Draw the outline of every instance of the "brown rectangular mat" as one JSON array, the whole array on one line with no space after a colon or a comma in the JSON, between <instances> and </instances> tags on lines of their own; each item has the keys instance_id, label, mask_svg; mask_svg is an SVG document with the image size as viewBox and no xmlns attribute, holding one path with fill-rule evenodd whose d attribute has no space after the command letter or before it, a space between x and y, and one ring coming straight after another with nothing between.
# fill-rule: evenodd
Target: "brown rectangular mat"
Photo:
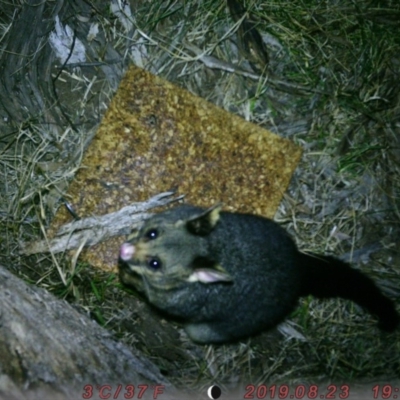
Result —
<instances>
[{"instance_id":1,"label":"brown rectangular mat","mask_svg":"<svg viewBox=\"0 0 400 400\"><path fill-rule=\"evenodd\" d=\"M156 194L176 188L178 194L184 194L186 202L202 206L210 206L217 202L222 202L226 210L249 212L273 217L301 155L301 149L293 143L224 110L162 79L132 65L122 80L95 136L84 156L82 165L68 191L68 200L81 218L113 212L133 202L143 201ZM101 269L112 271L116 269L119 247L125 238L114 238L85 250L81 255L82 259ZM52 230L73 219L62 206L52 225Z\"/></svg>"}]
</instances>

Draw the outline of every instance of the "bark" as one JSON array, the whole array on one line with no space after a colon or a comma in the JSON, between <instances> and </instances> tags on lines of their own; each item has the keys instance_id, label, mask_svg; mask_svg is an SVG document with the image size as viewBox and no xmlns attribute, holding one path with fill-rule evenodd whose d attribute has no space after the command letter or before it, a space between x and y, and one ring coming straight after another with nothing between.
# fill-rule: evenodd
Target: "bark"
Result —
<instances>
[{"instance_id":1,"label":"bark","mask_svg":"<svg viewBox=\"0 0 400 400\"><path fill-rule=\"evenodd\" d=\"M136 394L131 398L137 398L141 389L145 391L143 398L153 398L155 391L164 391L155 397L166 399L171 398L168 393L172 393L173 387L160 373L154 365L139 354L133 354L129 348L114 339L110 333L66 302L58 299L43 289L27 284L0 265L0 398L30 399L37 398L67 399L76 398L99 398L110 392L111 399L121 384L121 393L115 398L122 398L128 389L125 385L133 385ZM92 388L93 396L87 394Z\"/></svg>"},{"instance_id":2,"label":"bark","mask_svg":"<svg viewBox=\"0 0 400 400\"><path fill-rule=\"evenodd\" d=\"M21 254L29 255L44 252L58 253L77 248L82 245L89 246L95 245L115 236L128 235L133 228L139 228L147 218L154 214L145 212L153 208L166 205L179 200L183 198L183 195L176 197L171 197L175 192L164 192L152 197L146 201L138 203L134 203L119 210L102 216L90 217L74 221L61 226L53 239L47 239L21 244Z\"/></svg>"}]
</instances>

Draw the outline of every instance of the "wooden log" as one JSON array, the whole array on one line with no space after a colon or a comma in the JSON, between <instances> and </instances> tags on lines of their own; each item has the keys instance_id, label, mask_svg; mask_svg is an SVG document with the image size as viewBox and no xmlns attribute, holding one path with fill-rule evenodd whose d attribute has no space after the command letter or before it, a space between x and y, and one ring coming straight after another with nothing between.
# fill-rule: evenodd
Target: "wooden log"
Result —
<instances>
[{"instance_id":1,"label":"wooden log","mask_svg":"<svg viewBox=\"0 0 400 400\"><path fill-rule=\"evenodd\" d=\"M127 391L135 389L134 398L138 398L140 389L145 392L143 398L155 398L170 399L173 388L170 382L164 378L153 364L138 353L134 354L128 347L114 339L111 334L95 322L79 312L64 300L59 300L42 288L27 284L0 265L0 398L30 399L41 398L63 399L102 398L107 394L111 394L110 398L123 398ZM120 392L117 397L113 397L119 388Z\"/></svg>"}]
</instances>

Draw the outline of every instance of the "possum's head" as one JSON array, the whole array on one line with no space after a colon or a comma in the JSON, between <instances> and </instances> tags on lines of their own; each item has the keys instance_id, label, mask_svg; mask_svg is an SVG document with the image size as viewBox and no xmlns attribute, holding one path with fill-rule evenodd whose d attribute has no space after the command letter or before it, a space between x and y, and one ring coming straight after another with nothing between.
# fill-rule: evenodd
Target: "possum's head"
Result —
<instances>
[{"instance_id":1,"label":"possum's head","mask_svg":"<svg viewBox=\"0 0 400 400\"><path fill-rule=\"evenodd\" d=\"M126 242L120 247L119 264L120 279L123 283L134 287L138 290L144 292L151 302L152 292L174 290L198 282L206 284L231 280L230 276L208 252L208 238L218 223L220 216L220 205L205 210L201 208L189 206L182 206L163 213L158 214L147 220L139 230L131 234Z\"/></svg>"}]
</instances>

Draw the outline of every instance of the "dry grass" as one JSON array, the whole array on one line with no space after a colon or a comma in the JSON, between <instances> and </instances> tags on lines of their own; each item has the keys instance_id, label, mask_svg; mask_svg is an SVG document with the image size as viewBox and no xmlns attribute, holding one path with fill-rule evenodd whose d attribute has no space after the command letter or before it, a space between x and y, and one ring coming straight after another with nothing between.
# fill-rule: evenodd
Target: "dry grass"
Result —
<instances>
[{"instance_id":1,"label":"dry grass","mask_svg":"<svg viewBox=\"0 0 400 400\"><path fill-rule=\"evenodd\" d=\"M132 5L132 29L128 31L109 11L93 4L100 31L123 65L132 61L247 119L292 139L304 147L304 156L276 217L293 235L301 249L345 256L370 275L399 303L400 271L400 57L400 6L397 1L340 1L295 0L287 2L251 0L246 3L269 51L270 66L259 77L237 49L236 25L227 11L225 1L190 1L138 1ZM55 126L42 124L38 115L8 122L6 109L0 109L5 133L0 141L0 172L3 185L0 189L1 262L26 279L76 303L127 342L143 350L178 386L205 387L212 381L229 388L243 387L247 383L271 382L284 383L362 380L369 382L400 376L400 334L384 335L378 332L373 320L353 304L339 300L321 302L311 298L304 299L290 319L305 341L271 332L238 344L218 346L197 346L184 339L179 350L173 340L169 354L148 345L138 330L143 318L151 318L142 303L122 289L114 278L63 258L41 257L22 259L18 256L19 241L39 236L60 204L59 199L77 168L83 151L109 101L115 82L103 69L93 68L65 69L56 81L59 103L70 122ZM212 69L204 64L200 55L212 56L248 71L249 75L229 72L221 64ZM13 23L10 12L0 14L0 40L4 42ZM170 326L154 316L153 323ZM200 49L199 56L190 45Z\"/></svg>"}]
</instances>

